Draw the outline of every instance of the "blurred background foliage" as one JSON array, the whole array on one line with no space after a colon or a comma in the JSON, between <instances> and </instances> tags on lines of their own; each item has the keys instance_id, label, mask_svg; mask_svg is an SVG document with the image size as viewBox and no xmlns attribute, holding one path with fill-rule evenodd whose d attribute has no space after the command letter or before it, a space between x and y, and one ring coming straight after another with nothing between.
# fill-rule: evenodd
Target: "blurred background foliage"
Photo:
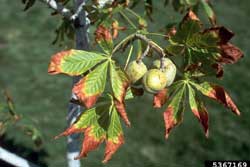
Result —
<instances>
[{"instance_id":1,"label":"blurred background foliage","mask_svg":"<svg viewBox=\"0 0 250 167\"><path fill-rule=\"evenodd\" d=\"M218 23L225 26L234 31L236 35L233 39L233 43L240 47L245 54L245 58L233 66L226 65L224 79L220 81L232 96L242 113L240 117L234 116L230 111L226 111L223 107L213 102L209 103L208 109L210 117L210 137L206 140L200 125L196 119L188 109L185 113L183 124L174 129L167 141L164 138L164 126L161 112L146 104L151 103L152 96L148 95L139 98L128 106L128 114L132 123L132 128L124 128L126 140L125 144L107 165L101 164L104 148L89 154L88 158L82 160L83 166L136 167L162 167L166 166L171 167L202 167L205 160L221 159L228 160L232 160L249 159L250 151L250 135L249 131L250 123L249 119L250 115L249 108L250 90L250 74L248 70L250 63L248 56L249 51L250 35L249 27L250 25L249 11L250 1L246 0L234 1L236 0L213 0L215 11L217 15ZM0 89L7 88L11 92L18 113L28 116L42 132L44 140L44 148L48 155L39 164L54 167L58 166L62 167L66 166L66 138L62 138L58 140L53 140L53 137L63 131L66 126L66 121L67 107L71 91L71 81L70 77L62 76L48 76L47 71L48 63L52 54L65 48L51 44L55 37L54 30L60 23L59 19L51 16L48 7L38 2L32 9L27 12L23 12L23 7L20 1L16 1L0 0ZM162 3L155 3L155 10L158 10L152 15L155 21L149 25L153 29L158 30L169 22L179 21L181 15L174 12L171 7L163 7ZM14 139L16 143L27 148L32 148L33 144L31 140L16 132L18 130L14 127L9 129L6 139Z\"/></svg>"}]
</instances>

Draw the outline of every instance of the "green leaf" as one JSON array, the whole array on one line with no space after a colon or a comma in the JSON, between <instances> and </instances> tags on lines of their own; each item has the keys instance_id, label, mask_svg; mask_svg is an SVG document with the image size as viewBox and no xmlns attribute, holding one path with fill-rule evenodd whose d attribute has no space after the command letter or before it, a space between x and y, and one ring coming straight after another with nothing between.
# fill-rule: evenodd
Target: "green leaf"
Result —
<instances>
[{"instance_id":1,"label":"green leaf","mask_svg":"<svg viewBox=\"0 0 250 167\"><path fill-rule=\"evenodd\" d=\"M207 0L199 0L201 1L201 5L208 17L210 21L213 25L216 25L216 17L214 12L211 6Z\"/></svg>"},{"instance_id":2,"label":"green leaf","mask_svg":"<svg viewBox=\"0 0 250 167\"><path fill-rule=\"evenodd\" d=\"M173 6L175 10L179 12L183 12L189 9L190 9L196 5L198 5L196 4L200 1L198 0L173 0L172 3Z\"/></svg>"},{"instance_id":3,"label":"green leaf","mask_svg":"<svg viewBox=\"0 0 250 167\"><path fill-rule=\"evenodd\" d=\"M196 33L192 35L188 38L187 37L186 45L190 47L195 48L201 49L203 48L212 50L216 50L214 49L219 47L217 46L219 41L218 36L212 32L207 32L205 33Z\"/></svg>"},{"instance_id":4,"label":"green leaf","mask_svg":"<svg viewBox=\"0 0 250 167\"><path fill-rule=\"evenodd\" d=\"M126 74L125 73L121 68L116 66L112 61L110 64L110 76L112 89L115 99L115 106L120 115L125 122L127 126L130 126L130 122L127 116L127 113L126 113L124 100L126 95L127 90L129 86L129 81Z\"/></svg>"},{"instance_id":5,"label":"green leaf","mask_svg":"<svg viewBox=\"0 0 250 167\"><path fill-rule=\"evenodd\" d=\"M73 91L73 92L82 103L88 108L92 107L96 102L98 98L103 92L105 88L106 82L107 73L108 63L110 62L106 61L105 62L96 67L96 68L83 78L74 86Z\"/></svg>"},{"instance_id":6,"label":"green leaf","mask_svg":"<svg viewBox=\"0 0 250 167\"><path fill-rule=\"evenodd\" d=\"M63 51L58 53L53 56L52 56L48 70L48 73L51 74L57 74L61 73L66 74L72 76L76 76L84 73L89 70L93 67L107 58L103 56L99 53L89 52L81 50L75 50L71 49L73 50Z\"/></svg>"},{"instance_id":7,"label":"green leaf","mask_svg":"<svg viewBox=\"0 0 250 167\"><path fill-rule=\"evenodd\" d=\"M179 56L183 54L185 50L185 46L181 45L176 44L178 45L172 44L174 45L169 45L166 47L166 51L172 55L177 56Z\"/></svg>"},{"instance_id":8,"label":"green leaf","mask_svg":"<svg viewBox=\"0 0 250 167\"><path fill-rule=\"evenodd\" d=\"M115 97L119 102L123 102L126 94L127 89L129 85L129 81L126 74L125 73L121 68L116 66L114 63L110 63L110 75L112 90Z\"/></svg>"},{"instance_id":9,"label":"green leaf","mask_svg":"<svg viewBox=\"0 0 250 167\"><path fill-rule=\"evenodd\" d=\"M195 93L195 90L189 85L188 84L189 98L189 102L191 110L193 113L197 118L202 125L206 135L208 137L209 132L208 129L208 114L206 109L202 102L198 99Z\"/></svg>"},{"instance_id":10,"label":"green leaf","mask_svg":"<svg viewBox=\"0 0 250 167\"><path fill-rule=\"evenodd\" d=\"M176 43L182 44L186 44L186 41L195 34L200 32L201 28L200 22L196 20L188 20L184 22L185 23L180 24L178 30L177 28L177 33L170 39Z\"/></svg>"},{"instance_id":11,"label":"green leaf","mask_svg":"<svg viewBox=\"0 0 250 167\"><path fill-rule=\"evenodd\" d=\"M171 44L167 46L166 51L171 54L176 56L180 55L184 55L184 69L192 73L199 73L213 75L217 75L217 71L213 69L213 65L217 62L220 52L220 48L218 45L219 40L219 36L213 31L206 31L202 32L201 22L197 19L193 21L191 17L190 19L184 20L179 27L177 31L176 35L171 37L170 42Z\"/></svg>"},{"instance_id":12,"label":"green leaf","mask_svg":"<svg viewBox=\"0 0 250 167\"><path fill-rule=\"evenodd\" d=\"M179 89L178 90L177 88L175 93L169 101L170 101L167 108L164 113L164 115L163 113L165 125L166 131L165 138L167 139L171 130L178 124L182 121L183 114L183 110L180 109L182 109L181 102L183 102L183 100L184 94L186 90L186 86L185 84L181 84Z\"/></svg>"},{"instance_id":13,"label":"green leaf","mask_svg":"<svg viewBox=\"0 0 250 167\"><path fill-rule=\"evenodd\" d=\"M131 88L130 86L127 90L125 97L125 100L129 100L134 98L134 96L132 92Z\"/></svg>"}]
</instances>

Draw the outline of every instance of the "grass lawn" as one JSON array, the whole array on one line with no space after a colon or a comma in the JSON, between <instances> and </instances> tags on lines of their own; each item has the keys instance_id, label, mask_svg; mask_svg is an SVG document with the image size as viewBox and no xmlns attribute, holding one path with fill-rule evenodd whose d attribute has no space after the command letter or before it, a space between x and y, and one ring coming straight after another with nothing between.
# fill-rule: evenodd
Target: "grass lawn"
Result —
<instances>
[{"instance_id":1,"label":"grass lawn","mask_svg":"<svg viewBox=\"0 0 250 167\"><path fill-rule=\"evenodd\" d=\"M250 74L248 70L250 66L250 60L248 56L250 49L249 45L250 41L250 19L249 0L217 0L215 3L215 10L218 16L218 22L233 30L236 34L233 40L234 44L238 45L245 53L245 58L235 65L226 65L224 79L220 81L230 93L240 109L242 113L242 117L237 117L216 103L209 103L208 109L210 116L210 137L206 139L198 122L188 109L185 113L183 124L174 129L171 134L169 140L164 141L164 128L161 110L155 110L149 106L144 104L150 103L152 97L148 95L138 99L136 103L131 103L128 108L128 114L132 123L132 127L128 129L124 128L126 140L125 145L116 153L111 161L107 165L103 165L101 161L103 157L104 148L103 146L97 151L90 153L87 159L82 160L83 166L90 167L99 167L104 166L115 167L203 167L204 160L222 159L227 160L232 160L249 159L250 155L250 120L250 105L249 101L250 97ZM59 22L57 18L51 18L49 9L41 3L37 3L35 7L28 12L22 12L21 1L0 0L0 89L6 86L10 91L16 103L17 111L23 115L29 116L32 120L43 133L44 146L49 155L44 159L47 166L54 167L62 167L66 166L65 155L66 150L65 139L53 140L53 137L62 131L66 126L67 104L70 96L71 78L64 76L48 76L47 71L48 63L52 54L62 49L57 46L50 45L55 36L53 31ZM159 17L159 24L154 22L152 27L158 28L165 23L174 19L170 8L162 8L160 3L156 5L158 14L154 16L156 21ZM7 137L25 146L29 147L33 146L29 139L18 133L13 129L9 129Z\"/></svg>"}]
</instances>

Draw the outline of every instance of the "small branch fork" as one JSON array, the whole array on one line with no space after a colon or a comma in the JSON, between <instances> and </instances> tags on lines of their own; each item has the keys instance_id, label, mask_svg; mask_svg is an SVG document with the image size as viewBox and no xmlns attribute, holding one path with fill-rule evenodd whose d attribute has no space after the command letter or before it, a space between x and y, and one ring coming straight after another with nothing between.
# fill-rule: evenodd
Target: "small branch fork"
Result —
<instances>
[{"instance_id":1,"label":"small branch fork","mask_svg":"<svg viewBox=\"0 0 250 167\"><path fill-rule=\"evenodd\" d=\"M47 4L50 8L54 10L60 14L64 17L66 18L70 18L72 15L71 11L63 6L61 3L56 2L56 0L39 0L42 2Z\"/></svg>"},{"instance_id":2,"label":"small branch fork","mask_svg":"<svg viewBox=\"0 0 250 167\"><path fill-rule=\"evenodd\" d=\"M157 52L161 57L165 57L166 55L166 54L162 48L157 44L150 39L145 36L146 35L135 33L130 35L119 43L117 44L113 50L112 54L113 54L119 50L120 49L124 47L124 45L127 45L133 41L137 39L144 41L146 44L147 42L147 44L149 48L147 49L151 48Z\"/></svg>"},{"instance_id":3,"label":"small branch fork","mask_svg":"<svg viewBox=\"0 0 250 167\"><path fill-rule=\"evenodd\" d=\"M78 18L80 13L83 9L84 4L85 6L85 1L78 6L78 8L77 8L75 13L71 13L73 12L69 9L65 7L60 3L59 3L55 0L39 0L42 2L46 4L52 9L61 15L65 18L74 23L74 22L77 21L77 17Z\"/></svg>"}]
</instances>

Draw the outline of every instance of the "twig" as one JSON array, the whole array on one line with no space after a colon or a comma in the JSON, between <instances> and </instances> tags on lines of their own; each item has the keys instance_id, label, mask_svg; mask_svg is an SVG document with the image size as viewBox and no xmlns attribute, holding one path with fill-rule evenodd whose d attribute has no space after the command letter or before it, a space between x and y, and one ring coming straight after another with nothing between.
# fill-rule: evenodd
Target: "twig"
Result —
<instances>
[{"instance_id":1,"label":"twig","mask_svg":"<svg viewBox=\"0 0 250 167\"><path fill-rule=\"evenodd\" d=\"M147 47L138 60L138 62L142 61L148 54L150 50L150 45L147 45Z\"/></svg>"},{"instance_id":2,"label":"twig","mask_svg":"<svg viewBox=\"0 0 250 167\"><path fill-rule=\"evenodd\" d=\"M164 56L166 55L163 49L157 44L150 39L149 39L145 36L141 34L135 34L135 37L145 42L153 49L162 57L166 57Z\"/></svg>"},{"instance_id":3,"label":"twig","mask_svg":"<svg viewBox=\"0 0 250 167\"><path fill-rule=\"evenodd\" d=\"M164 37L167 38L169 36L162 34L150 32L148 32L147 35L151 35Z\"/></svg>"},{"instance_id":4,"label":"twig","mask_svg":"<svg viewBox=\"0 0 250 167\"><path fill-rule=\"evenodd\" d=\"M121 49L124 44L127 44L131 42L136 39L139 39L143 41L149 45L150 47L151 48L157 52L161 57L165 57L166 55L166 54L162 48L157 44L150 39L145 36L146 35L136 33L134 34L132 34L128 36L114 47L112 54L113 54L119 50L120 49Z\"/></svg>"}]
</instances>

